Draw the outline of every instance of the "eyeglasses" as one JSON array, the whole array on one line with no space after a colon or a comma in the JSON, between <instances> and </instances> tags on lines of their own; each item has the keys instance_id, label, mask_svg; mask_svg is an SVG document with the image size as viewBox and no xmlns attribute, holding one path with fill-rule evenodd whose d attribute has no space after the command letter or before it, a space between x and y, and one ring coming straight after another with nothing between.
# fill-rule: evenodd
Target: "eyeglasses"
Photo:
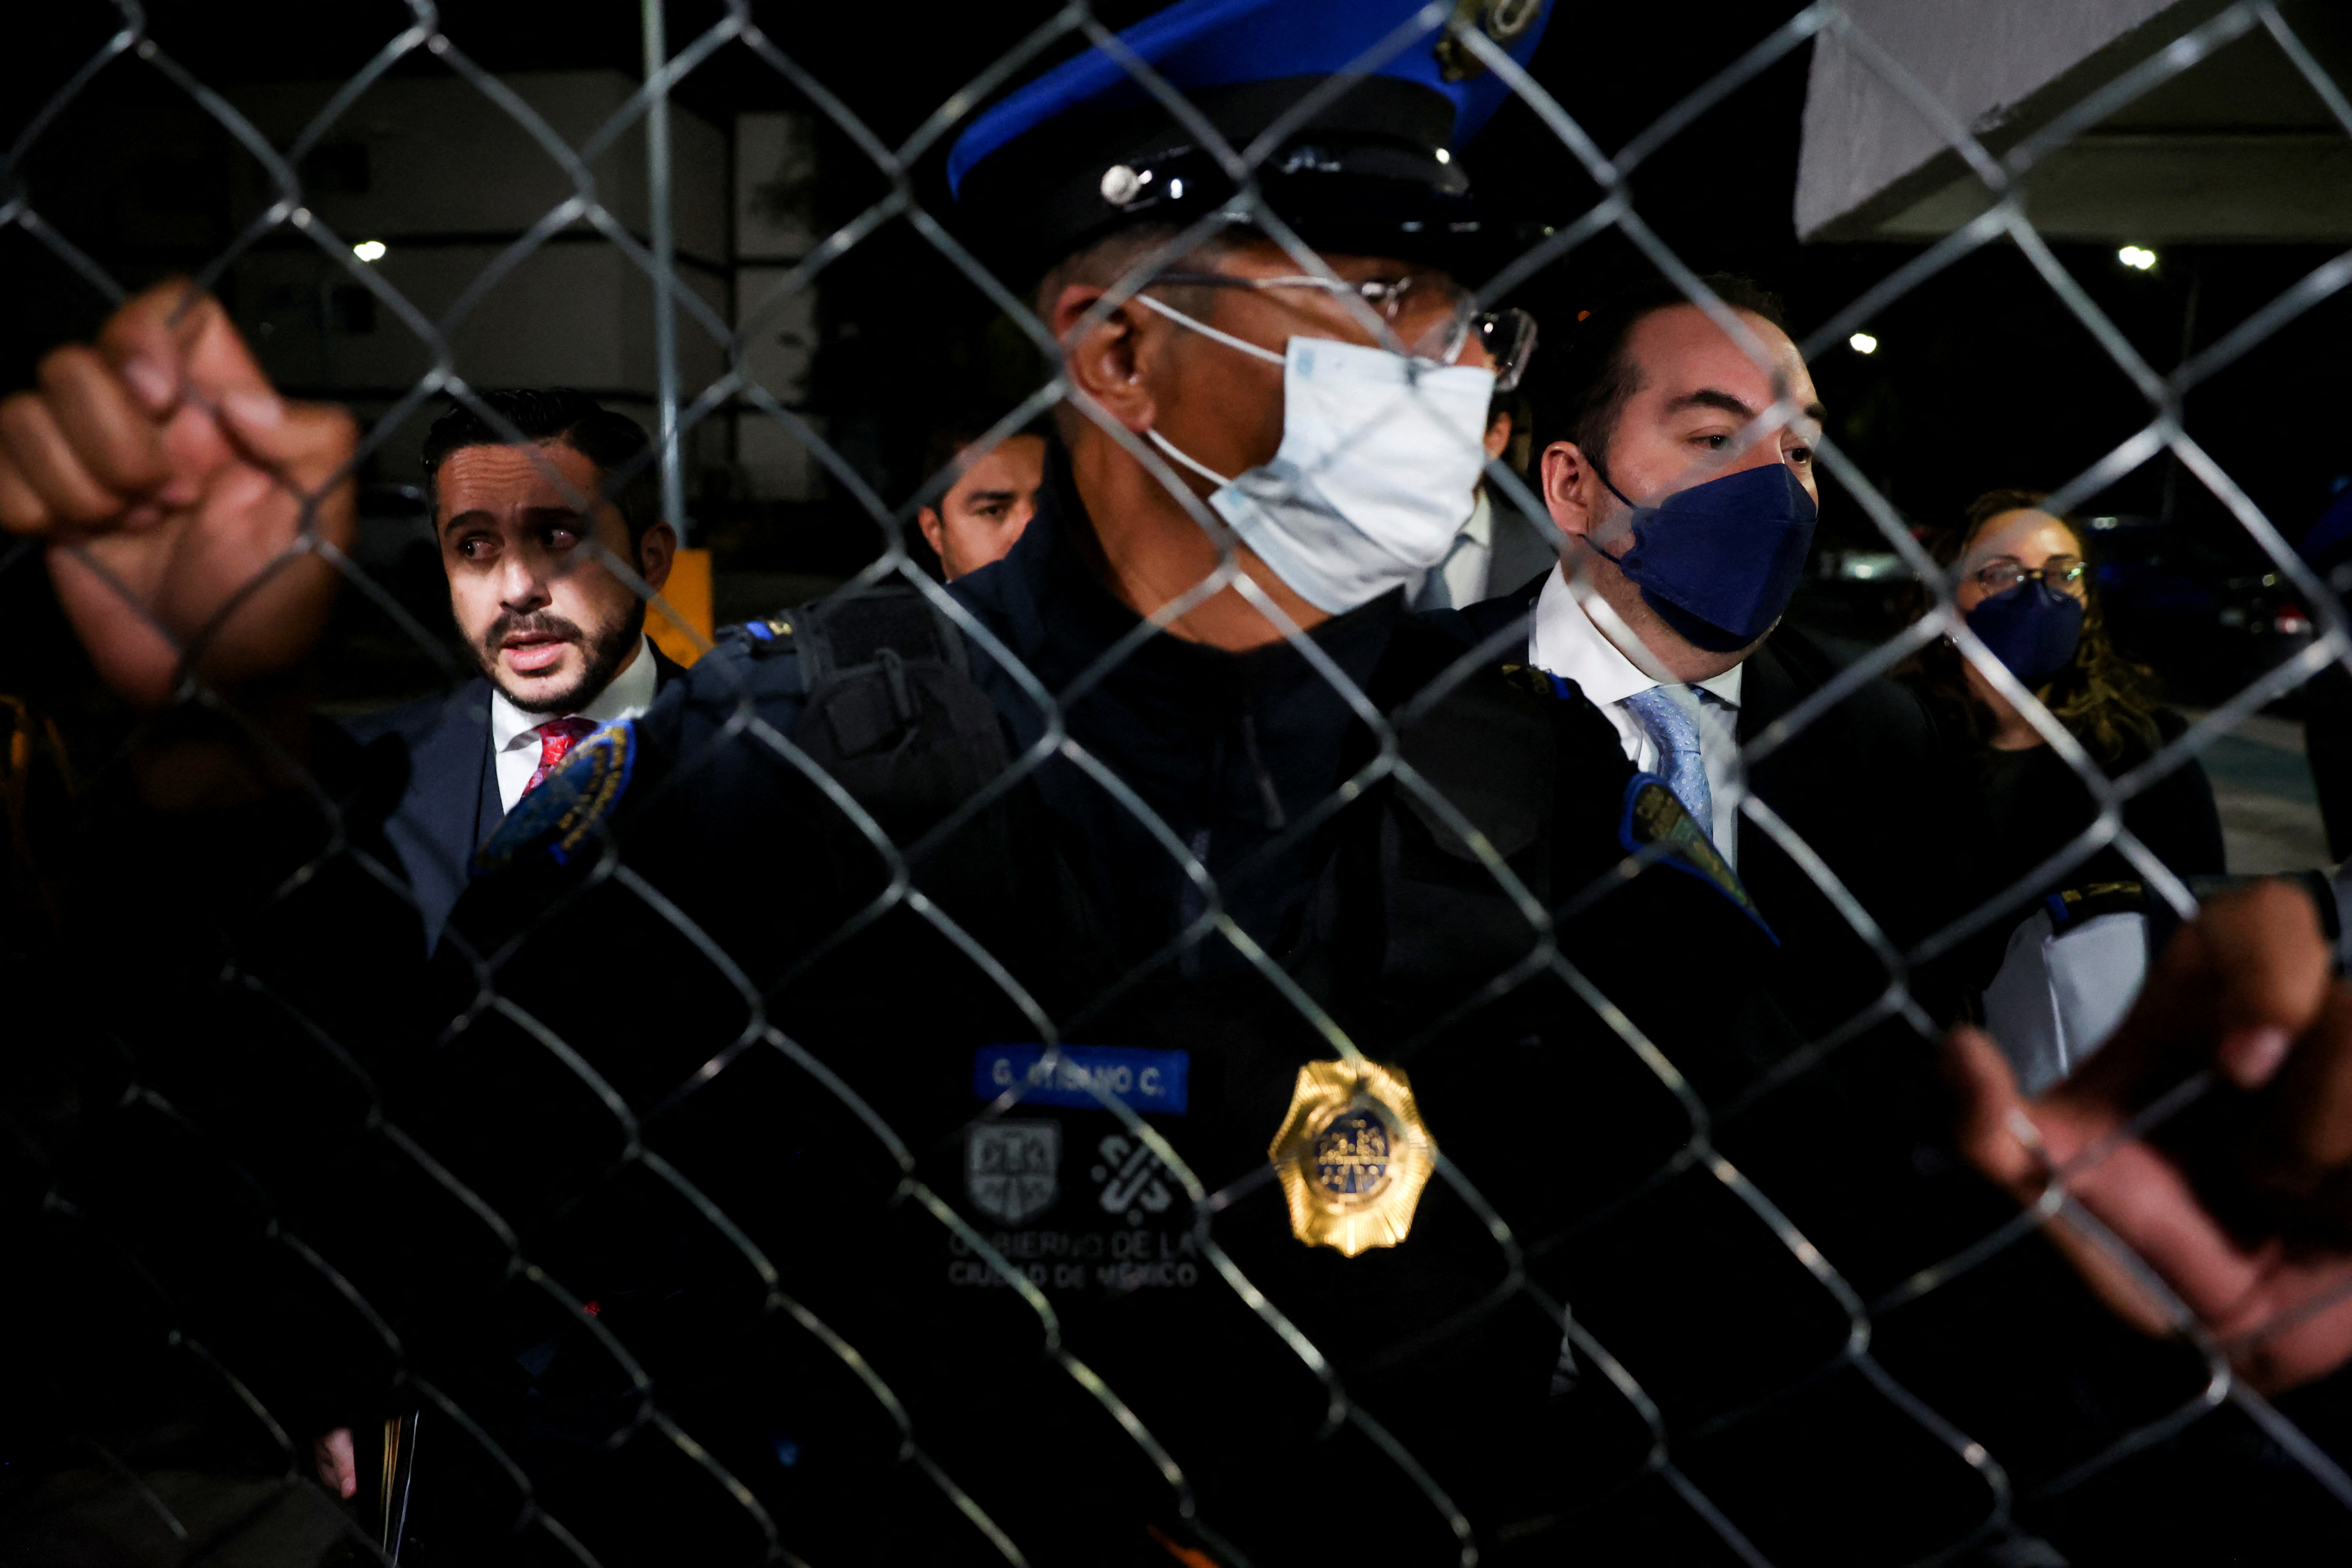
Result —
<instances>
[{"instance_id":1,"label":"eyeglasses","mask_svg":"<svg viewBox=\"0 0 2352 1568\"><path fill-rule=\"evenodd\" d=\"M1481 311L1475 293L1440 273L1417 273L1400 278L1352 281L1306 275L1257 278L1207 271L1163 273L1153 280L1159 284L1251 289L1312 289L1338 298L1359 299L1381 318L1411 357L1436 365L1454 364L1474 335L1495 370L1496 392L1511 392L1518 384L1535 348L1538 323L1526 310Z\"/></svg>"},{"instance_id":2,"label":"eyeglasses","mask_svg":"<svg viewBox=\"0 0 2352 1568\"><path fill-rule=\"evenodd\" d=\"M2003 594L2032 579L2041 581L2060 591L2081 598L2088 565L2079 558L2063 554L2051 556L2040 569L2027 568L2016 560L2004 557L1990 562L1973 573L1974 580L1990 594Z\"/></svg>"}]
</instances>

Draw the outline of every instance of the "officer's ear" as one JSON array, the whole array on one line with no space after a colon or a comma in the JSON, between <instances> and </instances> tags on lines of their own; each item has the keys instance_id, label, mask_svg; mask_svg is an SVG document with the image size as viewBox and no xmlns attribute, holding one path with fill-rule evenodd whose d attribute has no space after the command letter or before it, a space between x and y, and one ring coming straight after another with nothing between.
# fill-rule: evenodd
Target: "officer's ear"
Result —
<instances>
[{"instance_id":1,"label":"officer's ear","mask_svg":"<svg viewBox=\"0 0 2352 1568\"><path fill-rule=\"evenodd\" d=\"M1541 457L1540 474L1542 494L1550 518L1564 534L1580 538L1590 533L1595 514L1598 475L1575 442L1557 441L1546 447Z\"/></svg>"},{"instance_id":2,"label":"officer's ear","mask_svg":"<svg viewBox=\"0 0 2352 1568\"><path fill-rule=\"evenodd\" d=\"M1077 391L1094 399L1130 431L1150 429L1156 419L1156 402L1144 372L1140 312L1131 300L1122 302L1096 320L1090 319L1108 291L1097 286L1072 282L1064 289L1048 323L1063 344L1065 372Z\"/></svg>"}]
</instances>

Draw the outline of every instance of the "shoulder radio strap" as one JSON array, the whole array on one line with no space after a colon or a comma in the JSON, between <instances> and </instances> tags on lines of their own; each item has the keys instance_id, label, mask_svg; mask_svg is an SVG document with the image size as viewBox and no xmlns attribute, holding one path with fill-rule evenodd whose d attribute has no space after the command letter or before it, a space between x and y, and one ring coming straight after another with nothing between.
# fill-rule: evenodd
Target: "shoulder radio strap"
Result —
<instances>
[{"instance_id":1,"label":"shoulder radio strap","mask_svg":"<svg viewBox=\"0 0 2352 1568\"><path fill-rule=\"evenodd\" d=\"M892 584L855 590L806 604L789 613L777 631L789 637L801 659L806 702L791 738L898 838L939 820L1005 769L1007 758L996 708L972 677L966 644L956 625L912 587Z\"/></svg>"}]
</instances>

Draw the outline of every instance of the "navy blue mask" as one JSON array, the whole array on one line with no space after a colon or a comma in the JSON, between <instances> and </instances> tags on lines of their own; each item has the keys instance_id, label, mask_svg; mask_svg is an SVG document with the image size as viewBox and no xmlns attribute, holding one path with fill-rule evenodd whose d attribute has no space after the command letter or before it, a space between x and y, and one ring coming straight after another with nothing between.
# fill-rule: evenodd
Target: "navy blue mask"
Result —
<instances>
[{"instance_id":1,"label":"navy blue mask","mask_svg":"<svg viewBox=\"0 0 2352 1568\"><path fill-rule=\"evenodd\" d=\"M1625 575L1641 588L1643 599L1673 629L1698 647L1716 652L1736 651L1759 639L1784 614L1802 572L1819 515L1813 500L1786 464L1773 464L1743 470L1677 491L1653 506L1638 506L1610 484L1611 492L1633 508L1633 545L1616 560Z\"/></svg>"},{"instance_id":2,"label":"navy blue mask","mask_svg":"<svg viewBox=\"0 0 2352 1568\"><path fill-rule=\"evenodd\" d=\"M2037 687L2065 668L2074 656L2084 617L2084 602L2035 579L1981 601L1965 616L1968 626L2011 673L2028 688Z\"/></svg>"}]
</instances>

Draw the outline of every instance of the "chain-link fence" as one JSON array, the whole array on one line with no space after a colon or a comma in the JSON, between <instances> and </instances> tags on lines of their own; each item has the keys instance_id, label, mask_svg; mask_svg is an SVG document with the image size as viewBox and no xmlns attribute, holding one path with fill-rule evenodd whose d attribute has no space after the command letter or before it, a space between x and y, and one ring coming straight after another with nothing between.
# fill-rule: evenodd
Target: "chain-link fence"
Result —
<instances>
[{"instance_id":1,"label":"chain-link fence","mask_svg":"<svg viewBox=\"0 0 2352 1568\"><path fill-rule=\"evenodd\" d=\"M2337 594L2207 450L2183 400L2352 279L2338 256L2217 334L2168 374L2153 367L2028 219L2036 166L2232 45L2273 50L2351 137L2352 104L2271 0L2224 7L1999 153L1845 8L1815 5L1762 37L1615 153L1497 41L1506 0L1401 15L1272 132L1232 146L1184 92L1076 3L979 66L895 145L830 90L787 14L733 1L689 38L644 13L658 64L582 135L475 63L422 1L289 138L184 68L125 4L118 32L19 115L0 220L115 306L128 285L19 174L94 82L194 102L262 173L267 199L167 313L166 332L233 330L198 295L259 259L322 264L321 320L365 309L430 362L412 383L354 398L356 445L271 501L294 543L193 620L115 537L13 538L0 573L66 606L26 616L24 646L63 646L110 595L165 647L175 708L59 731L30 652L9 760L12 1002L9 1446L0 1482L15 1561L1184 1562L1261 1565L1342 1552L1402 1562L2314 1561L2352 1540L2351 1432L2325 1378L2273 1405L2259 1366L2276 1335L2340 1312L2339 1243L2308 1230L2263 1253L2309 1266L2239 1302L2139 1260L2131 1205L2077 1202L2167 1179L2146 1139L2192 1172L2236 1112L2213 1074L2177 1063L2021 1208L1954 1154L1937 1047L1954 1013L1983 1005L1971 965L2125 911L2144 931L2195 913L2194 872L2135 830L2134 806L2194 777L2196 760L2330 668L2352 669ZM1238 216L1396 347L1396 326L1261 197L1258 176L1292 131L1366 73L1443 38L1465 69L1492 73L1599 196L1497 258L1480 304L1506 305L1603 243L1629 243L1769 382L1769 408L1741 406L1738 441L1801 441L1837 503L1924 585L1916 614L1857 657L1809 666L1792 651L1702 710L1692 752L1735 755L1696 847L1670 828L1638 832L1616 742L1576 700L1528 689L1533 597L1490 622L1336 616L1251 572L1232 525L1063 345L1132 310L1170 269L1196 270ZM319 563L451 680L472 672L352 546L331 493L372 461L400 472L423 411L466 407L529 447L459 330L532 259L592 231L647 286L653 447L598 477L656 481L664 517L690 517L699 433L741 418L783 433L867 519L880 550L832 603L698 638L706 655L664 706L445 877L458 905L421 952L428 898L403 855L400 792L436 762L361 726L319 740L322 721L283 675L241 683L208 649L249 638ZM2194 721L2122 762L2052 711L1961 602L1973 560L1937 557L1808 405L1801 363L1644 222L1633 175L1767 72L1834 45L1855 79L1908 106L1981 186L1979 210L1815 321L1795 322L1805 360L1856 348L1888 311L1974 255L2008 246L2128 384L2143 422L2084 440L2053 516L2082 512L2167 457L2292 593L2305 635ZM975 444L984 447L1059 408L1100 461L1150 476L1212 542L1145 606L1083 584L1114 579L1102 470L1063 468L1055 552L950 593L929 571L915 524L952 473L897 494L829 436L823 413L758 370L777 323L886 238L916 236L1053 366ZM1183 127L1238 188L1123 262L1062 326L966 240L931 169L976 110L1049 61L1100 51ZM396 67L520 126L562 194L436 311L421 309L310 194L335 165L316 156ZM883 193L730 315L681 260L667 95L719 66L773 73ZM2079 783L2084 825L1976 823L1943 794L1982 748L1888 679L1950 646L2032 757ZM1561 543L1538 378L1534 465L1486 461L1493 509ZM268 446L234 398L191 382L174 416ZM312 1480L327 1433L355 1434L357 1498L341 1510ZM1260 624L1238 655L1202 630L1220 603ZM597 548L680 626L644 561ZM538 470L592 514L577 471Z\"/></svg>"}]
</instances>

